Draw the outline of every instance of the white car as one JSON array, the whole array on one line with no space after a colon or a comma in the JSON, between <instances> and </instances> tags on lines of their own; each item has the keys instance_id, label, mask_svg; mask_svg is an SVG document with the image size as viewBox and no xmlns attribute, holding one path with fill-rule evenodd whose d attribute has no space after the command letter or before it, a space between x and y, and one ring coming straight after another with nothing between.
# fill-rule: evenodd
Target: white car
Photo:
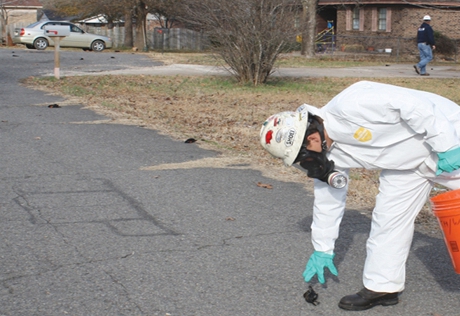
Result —
<instances>
[{"instance_id":1,"label":"white car","mask_svg":"<svg viewBox=\"0 0 460 316\"><path fill-rule=\"evenodd\" d=\"M112 41L109 37L88 33L84 31L76 25L67 21L38 21L24 28L16 28L14 34L13 43L18 44L25 44L27 48L32 49L44 50L49 46L54 46L53 38L46 35L45 30L45 26L56 25L65 26L69 26L70 30L70 35L63 38L60 42L60 47L83 48L81 49L100 52L107 48L112 48Z\"/></svg>"}]
</instances>

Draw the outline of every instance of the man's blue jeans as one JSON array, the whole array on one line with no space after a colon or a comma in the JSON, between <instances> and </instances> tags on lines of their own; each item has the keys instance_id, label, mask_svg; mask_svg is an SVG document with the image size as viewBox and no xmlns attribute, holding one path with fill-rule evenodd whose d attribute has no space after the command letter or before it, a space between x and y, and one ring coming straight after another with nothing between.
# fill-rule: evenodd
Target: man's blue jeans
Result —
<instances>
[{"instance_id":1,"label":"man's blue jeans","mask_svg":"<svg viewBox=\"0 0 460 316\"><path fill-rule=\"evenodd\" d=\"M432 49L430 45L422 43L418 43L418 47L420 55L420 62L416 65L420 70L420 74L425 74L426 72L426 66L433 58Z\"/></svg>"}]
</instances>

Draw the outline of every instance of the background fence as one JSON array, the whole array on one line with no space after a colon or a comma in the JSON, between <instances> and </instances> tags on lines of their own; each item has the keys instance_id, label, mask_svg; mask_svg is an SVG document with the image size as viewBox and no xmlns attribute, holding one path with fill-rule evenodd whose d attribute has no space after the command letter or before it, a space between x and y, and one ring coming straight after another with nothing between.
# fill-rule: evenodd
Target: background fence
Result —
<instances>
[{"instance_id":1,"label":"background fence","mask_svg":"<svg viewBox=\"0 0 460 316\"><path fill-rule=\"evenodd\" d=\"M386 55L391 56L397 59L407 59L407 57L413 57L418 58L419 53L415 37L407 38L403 37L365 36L353 36L335 35L327 41L323 41L316 43L316 50L317 54L335 54L340 52L347 53L352 53L356 55L382 55ZM450 39L449 43L443 42L437 42L437 47L434 51L434 57L445 60L457 62L460 49L460 39ZM446 45L450 46L447 49Z\"/></svg>"},{"instance_id":2,"label":"background fence","mask_svg":"<svg viewBox=\"0 0 460 316\"><path fill-rule=\"evenodd\" d=\"M150 49L166 51L201 51L209 48L209 42L206 36L201 32L197 32L189 29L179 28L168 29L164 28L155 28L146 31L146 37L147 47ZM119 27L117 26L112 29L108 29L105 27L83 26L81 27L88 32L100 35L105 35L111 37L115 48L123 46L125 33L124 31L124 27Z\"/></svg>"}]
</instances>

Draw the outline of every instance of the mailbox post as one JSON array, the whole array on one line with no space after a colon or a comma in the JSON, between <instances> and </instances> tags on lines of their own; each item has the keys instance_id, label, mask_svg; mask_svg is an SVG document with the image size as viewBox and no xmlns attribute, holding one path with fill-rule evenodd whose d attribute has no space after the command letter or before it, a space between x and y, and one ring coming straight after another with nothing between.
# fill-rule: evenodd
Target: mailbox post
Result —
<instances>
[{"instance_id":1,"label":"mailbox post","mask_svg":"<svg viewBox=\"0 0 460 316\"><path fill-rule=\"evenodd\" d=\"M53 37L55 54L54 53L55 61L54 74L56 79L60 79L60 43L61 39L65 38L65 37L70 35L70 26L68 25L45 25L44 30L46 36L51 37Z\"/></svg>"}]
</instances>

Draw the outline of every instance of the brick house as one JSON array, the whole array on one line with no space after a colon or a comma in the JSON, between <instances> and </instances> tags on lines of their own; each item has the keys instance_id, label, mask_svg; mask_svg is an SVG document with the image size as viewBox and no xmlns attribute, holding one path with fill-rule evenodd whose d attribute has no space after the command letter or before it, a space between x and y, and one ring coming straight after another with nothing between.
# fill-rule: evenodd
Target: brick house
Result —
<instances>
[{"instance_id":1,"label":"brick house","mask_svg":"<svg viewBox=\"0 0 460 316\"><path fill-rule=\"evenodd\" d=\"M416 53L415 41L417 29L422 22L423 16L430 15L432 19L431 25L433 29L452 39L456 40L457 44L460 43L460 1L455 0L340 0L318 0L318 30L324 29L329 21L334 21L334 30L337 37L337 46L345 44L361 44L365 49L375 46L383 48L389 47L401 53Z\"/></svg>"}]
</instances>

